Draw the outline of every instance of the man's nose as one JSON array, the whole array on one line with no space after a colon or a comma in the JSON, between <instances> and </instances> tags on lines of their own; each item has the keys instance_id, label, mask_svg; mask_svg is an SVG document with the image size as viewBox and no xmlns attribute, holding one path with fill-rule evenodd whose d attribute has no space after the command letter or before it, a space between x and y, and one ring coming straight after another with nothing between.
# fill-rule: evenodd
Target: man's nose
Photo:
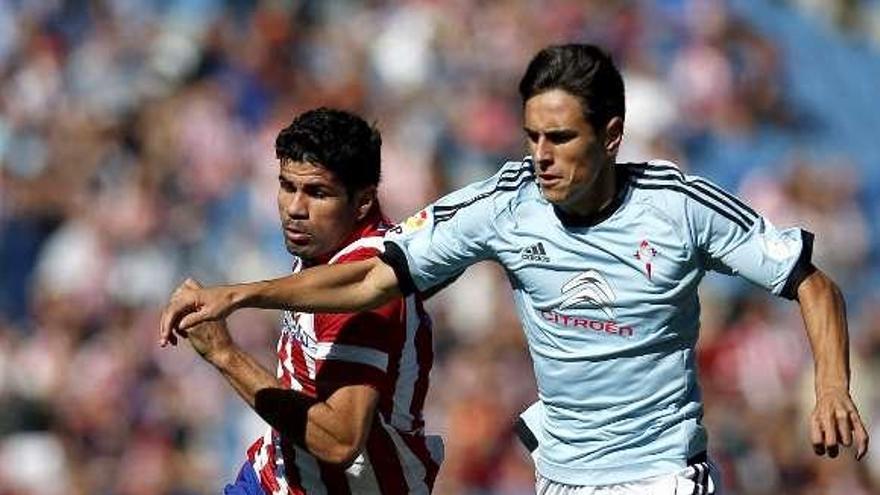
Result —
<instances>
[{"instance_id":1,"label":"man's nose","mask_svg":"<svg viewBox=\"0 0 880 495\"><path fill-rule=\"evenodd\" d=\"M553 159L552 147L551 143L549 143L545 137L540 137L536 145L535 152L535 159L540 163L552 163Z\"/></svg>"},{"instance_id":2,"label":"man's nose","mask_svg":"<svg viewBox=\"0 0 880 495\"><path fill-rule=\"evenodd\" d=\"M308 199L306 195L298 191L292 194L285 208L285 211L288 216L292 218L308 218Z\"/></svg>"}]
</instances>

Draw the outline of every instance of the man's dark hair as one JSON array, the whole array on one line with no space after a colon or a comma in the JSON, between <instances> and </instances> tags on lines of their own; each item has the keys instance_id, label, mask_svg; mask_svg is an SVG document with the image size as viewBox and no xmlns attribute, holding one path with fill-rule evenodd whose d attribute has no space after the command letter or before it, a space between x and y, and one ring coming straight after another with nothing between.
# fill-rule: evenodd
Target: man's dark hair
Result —
<instances>
[{"instance_id":1,"label":"man's dark hair","mask_svg":"<svg viewBox=\"0 0 880 495\"><path fill-rule=\"evenodd\" d=\"M561 89L580 99L586 120L594 127L595 132L601 132L612 118L617 116L623 119L625 115L624 88L622 76L609 55L598 46L587 44L567 44L547 47L540 51L530 62L523 77L520 82L519 89L523 104L533 96L554 89Z\"/></svg>"},{"instance_id":2,"label":"man's dark hair","mask_svg":"<svg viewBox=\"0 0 880 495\"><path fill-rule=\"evenodd\" d=\"M276 157L282 161L289 160L306 162L324 167L332 172L344 185L349 194L363 187L378 185L380 178L380 162L381 136L378 130L353 113L323 107L307 111L296 117L289 126L280 131L275 141Z\"/></svg>"}]
</instances>

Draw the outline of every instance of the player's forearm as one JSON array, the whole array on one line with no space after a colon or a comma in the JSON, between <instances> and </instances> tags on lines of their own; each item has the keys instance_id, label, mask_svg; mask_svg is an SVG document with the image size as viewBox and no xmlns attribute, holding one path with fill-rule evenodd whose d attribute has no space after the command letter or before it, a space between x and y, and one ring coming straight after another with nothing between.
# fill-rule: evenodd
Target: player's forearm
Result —
<instances>
[{"instance_id":1,"label":"player's forearm","mask_svg":"<svg viewBox=\"0 0 880 495\"><path fill-rule=\"evenodd\" d=\"M400 295L392 270L377 259L333 265L322 265L307 269L293 275L277 279L233 286L233 299L235 307L251 307L267 309L286 309L316 313L321 312L354 312L372 309Z\"/></svg>"},{"instance_id":2,"label":"player's forearm","mask_svg":"<svg viewBox=\"0 0 880 495\"><path fill-rule=\"evenodd\" d=\"M282 386L277 378L262 366L256 360L236 346L233 346L206 357L218 370L243 400L251 407L255 408L255 398L258 391L269 388L278 388Z\"/></svg>"},{"instance_id":3,"label":"player's forearm","mask_svg":"<svg viewBox=\"0 0 880 495\"><path fill-rule=\"evenodd\" d=\"M821 271L817 270L803 281L798 289L798 296L805 325L814 356L816 389L818 392L825 388L842 388L848 391L850 374L849 361L849 348L845 304L842 294L836 284Z\"/></svg>"},{"instance_id":4,"label":"player's forearm","mask_svg":"<svg viewBox=\"0 0 880 495\"><path fill-rule=\"evenodd\" d=\"M211 356L209 360L221 373L244 401L260 415L267 423L302 447L320 452L329 451L335 438L326 426L326 415L319 403L292 390L284 389L279 381L249 355L238 348L234 347ZM306 424L316 420L317 424L311 428ZM314 415L311 410L316 410Z\"/></svg>"}]
</instances>

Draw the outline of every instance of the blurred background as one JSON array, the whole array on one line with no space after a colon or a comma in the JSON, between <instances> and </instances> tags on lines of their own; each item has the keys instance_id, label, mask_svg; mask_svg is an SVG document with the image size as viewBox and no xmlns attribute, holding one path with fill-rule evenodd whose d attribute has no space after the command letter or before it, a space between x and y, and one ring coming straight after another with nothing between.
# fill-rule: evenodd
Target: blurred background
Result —
<instances>
[{"instance_id":1,"label":"blurred background","mask_svg":"<svg viewBox=\"0 0 880 495\"><path fill-rule=\"evenodd\" d=\"M233 478L261 424L218 375L186 346L169 350L155 346L158 314L170 291L188 274L210 284L282 276L291 266L276 222L274 136L296 113L322 104L353 109L376 122L384 137L382 198L387 215L398 221L450 189L489 175L505 160L524 155L516 84L532 54L548 43L576 40L598 42L611 50L626 76L628 115L622 160L669 159L740 194L778 225L798 224L816 233L815 261L838 281L848 297L855 396L874 434L872 453L860 464L847 452L833 461L813 456L805 424L812 405L812 362L795 303L774 299L728 277L712 276L704 284L700 364L712 456L722 465L728 494L880 494L880 230L880 0L469 1L2 0L0 15L0 495L60 494L187 495L218 493ZM531 367L503 274L491 265L479 265L430 303L434 318L436 359L427 409L428 431L444 434L448 452L436 486L440 494L523 494L533 492L533 465L509 433L512 420L535 396ZM230 325L237 340L271 366L278 314L254 311L236 314Z\"/></svg>"}]
</instances>

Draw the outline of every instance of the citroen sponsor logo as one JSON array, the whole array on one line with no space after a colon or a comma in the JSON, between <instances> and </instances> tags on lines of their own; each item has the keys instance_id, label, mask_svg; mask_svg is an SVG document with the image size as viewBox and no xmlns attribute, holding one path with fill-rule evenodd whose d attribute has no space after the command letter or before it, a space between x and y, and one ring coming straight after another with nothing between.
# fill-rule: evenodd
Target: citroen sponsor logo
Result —
<instances>
[{"instance_id":1,"label":"citroen sponsor logo","mask_svg":"<svg viewBox=\"0 0 880 495\"><path fill-rule=\"evenodd\" d=\"M561 291L565 298L558 308L559 310L570 309L598 309L603 312L608 319L614 320L616 315L612 305L616 300L616 295L608 282L602 274L595 270L590 269L580 274L570 280L562 286Z\"/></svg>"}]
</instances>

